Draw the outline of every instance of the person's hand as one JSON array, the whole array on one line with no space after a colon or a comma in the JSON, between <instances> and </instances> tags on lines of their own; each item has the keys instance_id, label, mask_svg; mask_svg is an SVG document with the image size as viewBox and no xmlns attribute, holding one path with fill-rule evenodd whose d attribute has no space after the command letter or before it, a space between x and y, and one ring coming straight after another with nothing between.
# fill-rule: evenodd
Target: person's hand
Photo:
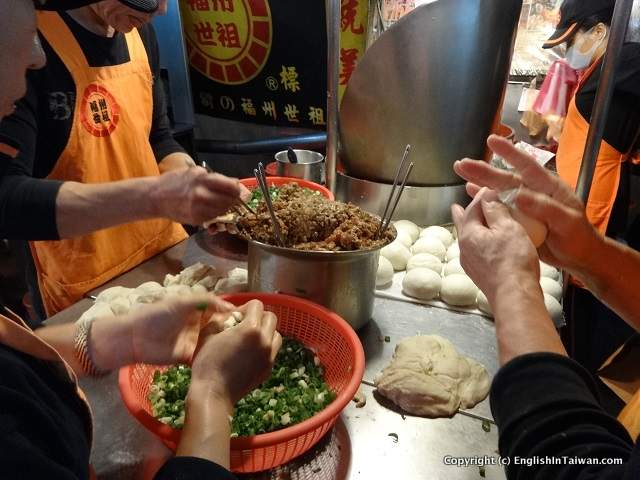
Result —
<instances>
[{"instance_id":1,"label":"person's hand","mask_svg":"<svg viewBox=\"0 0 640 480\"><path fill-rule=\"evenodd\" d=\"M465 210L459 205L452 206L452 215L457 229L461 255L460 261L465 271L485 294L492 305L496 296L501 288L508 290L523 284L537 289L541 297L539 284L540 268L537 253L524 228L512 218L507 207L496 200L496 193L485 188L478 192L471 204Z\"/></svg>"},{"instance_id":2,"label":"person's hand","mask_svg":"<svg viewBox=\"0 0 640 480\"><path fill-rule=\"evenodd\" d=\"M170 171L159 176L149 197L155 216L168 218L180 223L194 225L199 225L227 212L233 206L238 204L241 195L247 195L247 190L235 179L216 173L208 173L203 167L195 167Z\"/></svg>"},{"instance_id":3,"label":"person's hand","mask_svg":"<svg viewBox=\"0 0 640 480\"><path fill-rule=\"evenodd\" d=\"M561 179L538 164L534 158L514 147L511 143L493 134L488 141L489 147L514 167L514 171L506 171L495 168L485 162L466 159L455 163L454 168L455 172L467 181L467 191L473 198L483 186L498 192L520 187L516 200L516 207L527 215L544 223L548 229L548 235L544 244L538 249L540 257L543 261L561 268L578 277L582 277L582 271L589 262L591 253L596 250L595 245L603 241L602 237L587 219L582 202L578 198Z\"/></svg>"},{"instance_id":4,"label":"person's hand","mask_svg":"<svg viewBox=\"0 0 640 480\"><path fill-rule=\"evenodd\" d=\"M282 343L282 338L276 330L277 318L273 313L265 311L262 303L254 300L242 307L236 309L244 314L243 320L237 327L222 331L222 323L228 315L214 315L209 324L204 327L200 334L200 339L192 365L192 387L200 391L205 390L217 397L226 400L232 406L254 388L267 379Z\"/></svg>"}]
</instances>

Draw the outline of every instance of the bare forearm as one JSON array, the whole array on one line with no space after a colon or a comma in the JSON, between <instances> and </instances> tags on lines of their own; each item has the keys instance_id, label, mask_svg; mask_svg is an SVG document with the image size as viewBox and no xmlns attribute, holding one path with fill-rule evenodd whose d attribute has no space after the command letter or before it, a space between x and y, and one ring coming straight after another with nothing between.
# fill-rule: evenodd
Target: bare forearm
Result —
<instances>
[{"instance_id":1,"label":"bare forearm","mask_svg":"<svg viewBox=\"0 0 640 480\"><path fill-rule=\"evenodd\" d=\"M208 387L202 387L192 384L188 394L185 423L176 455L204 458L228 469L230 465L230 435L231 431L230 416L233 412L233 404L212 393Z\"/></svg>"},{"instance_id":2,"label":"bare forearm","mask_svg":"<svg viewBox=\"0 0 640 480\"><path fill-rule=\"evenodd\" d=\"M495 320L500 364L503 365L516 357L530 353L543 352L549 352L567 355L563 345L552 321L546 309L539 284L533 281L526 281L522 283L516 282L505 284L496 294L492 304Z\"/></svg>"},{"instance_id":3,"label":"bare forearm","mask_svg":"<svg viewBox=\"0 0 640 480\"><path fill-rule=\"evenodd\" d=\"M195 162L187 153L178 152L165 156L158 165L161 173L182 168L190 168L196 166Z\"/></svg>"},{"instance_id":4,"label":"bare forearm","mask_svg":"<svg viewBox=\"0 0 640 480\"><path fill-rule=\"evenodd\" d=\"M149 198L149 193L156 181L157 177L144 177L134 179L98 184L85 184L74 182L66 182L61 186L56 202L56 219L58 231L60 238L70 238L117 225L155 217L153 202Z\"/></svg>"}]
</instances>

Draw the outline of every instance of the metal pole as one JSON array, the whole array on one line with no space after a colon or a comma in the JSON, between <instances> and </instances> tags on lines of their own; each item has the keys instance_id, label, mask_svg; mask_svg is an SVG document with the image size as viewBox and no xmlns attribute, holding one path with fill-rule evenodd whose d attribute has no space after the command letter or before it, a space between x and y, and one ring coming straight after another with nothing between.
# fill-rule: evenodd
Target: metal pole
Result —
<instances>
[{"instance_id":1,"label":"metal pole","mask_svg":"<svg viewBox=\"0 0 640 480\"><path fill-rule=\"evenodd\" d=\"M336 180L338 145L339 140L338 132L339 98L339 62L340 46L341 4L341 0L326 0L327 46L327 131L326 158L326 183L328 188L335 193L336 189Z\"/></svg>"},{"instance_id":2,"label":"metal pole","mask_svg":"<svg viewBox=\"0 0 640 480\"><path fill-rule=\"evenodd\" d=\"M625 38L633 4L633 0L617 0L615 6L607 49L604 56L602 70L591 118L589 131L581 166L576 192L582 201L586 204L589 197L597 159L600 151L601 143L615 84L615 72L619 63L620 55Z\"/></svg>"}]
</instances>

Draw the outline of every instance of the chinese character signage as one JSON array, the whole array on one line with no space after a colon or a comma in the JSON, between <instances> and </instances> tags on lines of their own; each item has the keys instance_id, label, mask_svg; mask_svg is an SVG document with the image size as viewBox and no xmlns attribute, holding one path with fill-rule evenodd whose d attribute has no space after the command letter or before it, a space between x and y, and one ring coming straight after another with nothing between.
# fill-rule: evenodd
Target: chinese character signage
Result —
<instances>
[{"instance_id":1,"label":"chinese character signage","mask_svg":"<svg viewBox=\"0 0 640 480\"><path fill-rule=\"evenodd\" d=\"M198 113L235 120L277 125L308 127L322 129L326 124L326 29L324 0L308 0L297 2L286 0L180 0L180 4L196 109ZM364 53L367 15L367 0L342 0L340 88L341 96L360 56Z\"/></svg>"}]
</instances>

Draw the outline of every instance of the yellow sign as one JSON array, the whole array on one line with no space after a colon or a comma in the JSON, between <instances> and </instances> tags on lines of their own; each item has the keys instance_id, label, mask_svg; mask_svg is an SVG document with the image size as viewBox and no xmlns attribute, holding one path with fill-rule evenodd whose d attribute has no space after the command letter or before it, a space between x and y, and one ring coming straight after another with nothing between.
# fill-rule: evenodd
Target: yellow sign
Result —
<instances>
[{"instance_id":1,"label":"yellow sign","mask_svg":"<svg viewBox=\"0 0 640 480\"><path fill-rule=\"evenodd\" d=\"M341 32L339 96L341 100L349 80L359 60L365 52L368 11L368 0L341 0Z\"/></svg>"}]
</instances>

